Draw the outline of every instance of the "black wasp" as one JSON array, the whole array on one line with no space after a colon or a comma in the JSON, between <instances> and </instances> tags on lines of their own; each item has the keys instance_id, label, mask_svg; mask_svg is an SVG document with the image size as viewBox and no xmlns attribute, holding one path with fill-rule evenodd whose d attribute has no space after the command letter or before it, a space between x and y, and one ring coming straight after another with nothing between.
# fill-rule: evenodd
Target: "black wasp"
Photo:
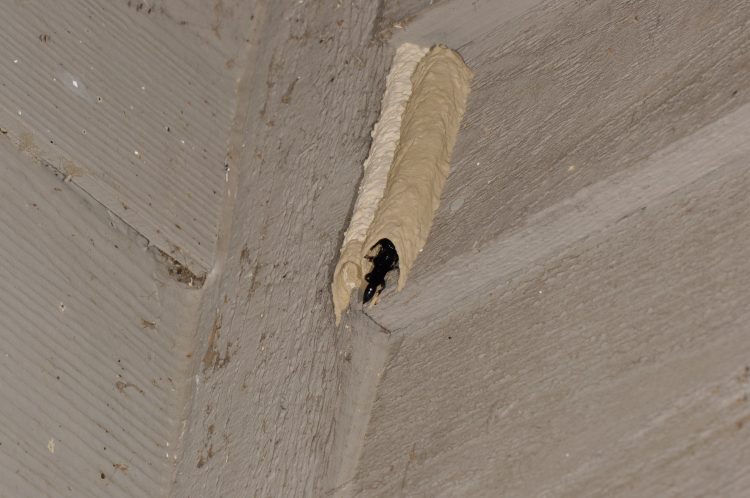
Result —
<instances>
[{"instance_id":1,"label":"black wasp","mask_svg":"<svg viewBox=\"0 0 750 498\"><path fill-rule=\"evenodd\" d=\"M373 256L367 256L365 257L373 263L373 269L364 277L368 283L363 295L363 304L368 302L374 297L380 294L385 287L385 278L388 272L394 269L398 268L398 254L394 245L389 239L380 239L370 250L371 254L377 247L377 253Z\"/></svg>"}]
</instances>

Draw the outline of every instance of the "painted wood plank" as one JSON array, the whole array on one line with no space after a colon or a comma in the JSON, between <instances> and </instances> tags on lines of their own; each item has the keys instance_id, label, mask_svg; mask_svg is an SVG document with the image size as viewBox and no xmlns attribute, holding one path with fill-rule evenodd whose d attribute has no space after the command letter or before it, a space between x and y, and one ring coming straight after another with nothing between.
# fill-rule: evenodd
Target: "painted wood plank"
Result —
<instances>
[{"instance_id":1,"label":"painted wood plank","mask_svg":"<svg viewBox=\"0 0 750 498\"><path fill-rule=\"evenodd\" d=\"M425 11L430 9L443 2L442 0L383 0L376 27L379 32L378 36L384 39L389 38L396 32L402 29L419 16L423 16Z\"/></svg>"},{"instance_id":2,"label":"painted wood plank","mask_svg":"<svg viewBox=\"0 0 750 498\"><path fill-rule=\"evenodd\" d=\"M201 43L214 46L222 55L225 70L232 72L238 76L243 68L239 63L238 57L250 38L255 14L259 3L254 0L154 0L130 0L136 10L141 3L140 12L148 12L148 7L155 15L155 22L178 25L183 33L197 37Z\"/></svg>"},{"instance_id":3,"label":"painted wood plank","mask_svg":"<svg viewBox=\"0 0 750 498\"><path fill-rule=\"evenodd\" d=\"M146 247L146 241L70 183L45 166L30 161L5 137L0 135L0 167L4 175L0 187L0 248L4 257L0 269L0 413L0 496L100 497L165 496L174 469L179 417L185 401L190 334L199 294L174 282Z\"/></svg>"},{"instance_id":4,"label":"painted wood plank","mask_svg":"<svg viewBox=\"0 0 750 498\"><path fill-rule=\"evenodd\" d=\"M505 288L515 279L582 240L619 223L622 219L660 202L661 198L725 167L729 167L750 158L750 137L746 132L750 124L750 105L746 105L722 119L650 156L639 163L577 192L569 198L528 218L524 226L509 231L483 247L467 254L458 254L444 264L441 271L425 276L396 296L393 301L367 310L380 324L391 330L411 333L445 319L448 315L464 313L464 308L499 289Z\"/></svg>"},{"instance_id":5,"label":"painted wood plank","mask_svg":"<svg viewBox=\"0 0 750 498\"><path fill-rule=\"evenodd\" d=\"M750 314L750 172L747 156L716 170L553 255L440 324L416 334L404 333L402 347L390 357L385 378L379 389L356 482L357 496L742 496L750 482L750 441L746 433L750 416L750 342L747 337Z\"/></svg>"},{"instance_id":6,"label":"painted wood plank","mask_svg":"<svg viewBox=\"0 0 750 498\"><path fill-rule=\"evenodd\" d=\"M520 271L560 249L560 242L598 228L619 210L638 209L643 199L637 196L614 199L610 208L604 195L597 208L598 223L575 223L576 194L598 183L605 190L611 181L614 195L618 190L616 174L644 165L649 157L679 140L692 141L697 131L750 102L750 94L743 90L750 82L750 71L744 55L750 46L750 37L745 27L750 18L747 2L735 1L722 4L720 13L713 4L693 3L614 2L601 0L582 5L575 2L549 2L485 31L478 29L460 51L476 74L443 199L426 246L415 265L403 294L386 296L370 314L387 329L403 329L459 307L461 301L500 283L514 271ZM692 151L708 154L742 153L741 132L725 135L734 126L746 126L739 121L726 123L726 128L705 131L700 149L694 144ZM433 36L432 16L442 8L458 9L472 2L455 2L436 8L406 30L405 37ZM675 176L676 187L699 170L702 160L681 164L690 157L675 156L667 173ZM560 209L567 209L567 221L554 225ZM485 18L492 17L487 3L480 5ZM662 188L668 193L669 182L662 178ZM449 35L458 42L461 29Z\"/></svg>"},{"instance_id":7,"label":"painted wood plank","mask_svg":"<svg viewBox=\"0 0 750 498\"><path fill-rule=\"evenodd\" d=\"M219 261L222 272L207 280L200 332L205 339L200 357L207 359L198 368L194 395L184 437L184 454L171 495L176 497L231 496L320 496L334 492L350 472L343 458L357 453L365 413L353 413L355 403L365 406L368 397L352 389L376 380L379 370L360 346L369 342L353 337L348 319L335 329L329 291L333 268L361 176L392 53L374 39L377 10L376 2L279 2L266 4L250 45L256 47L243 64L252 69L240 85L245 103L238 113L241 128L229 145L236 153L236 184L230 188L238 193L226 244L226 258ZM353 378L351 359L356 357L372 364Z\"/></svg>"},{"instance_id":8,"label":"painted wood plank","mask_svg":"<svg viewBox=\"0 0 750 498\"><path fill-rule=\"evenodd\" d=\"M723 4L721 14L707 4L596 1L546 3L493 30L467 37L461 52L476 71L475 90L456 151L454 168L432 235L403 294L388 296L369 314L404 340L391 355L375 404L354 488L360 496L659 496L743 494L750 480L746 431L748 418L748 241L748 114L746 57L748 10L742 1ZM434 32L434 26L417 22L406 28Z\"/></svg>"},{"instance_id":9,"label":"painted wood plank","mask_svg":"<svg viewBox=\"0 0 750 498\"><path fill-rule=\"evenodd\" d=\"M226 180L225 161L227 137L233 110L234 75L228 72L218 48L185 35L179 25L152 20L164 15L140 2L101 2L89 0L65 5L55 1L11 2L2 9L6 27L0 36L0 125L30 156L49 163L157 246L199 274L211 268Z\"/></svg>"}]
</instances>

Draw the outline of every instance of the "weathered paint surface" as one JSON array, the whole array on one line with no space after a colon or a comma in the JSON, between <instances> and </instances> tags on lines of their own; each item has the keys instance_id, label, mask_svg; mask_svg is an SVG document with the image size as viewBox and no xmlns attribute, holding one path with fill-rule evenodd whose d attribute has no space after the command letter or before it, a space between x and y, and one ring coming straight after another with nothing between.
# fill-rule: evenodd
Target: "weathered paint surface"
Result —
<instances>
[{"instance_id":1,"label":"weathered paint surface","mask_svg":"<svg viewBox=\"0 0 750 498\"><path fill-rule=\"evenodd\" d=\"M142 2L79 3L136 29L102 41L102 50L125 46L133 31L174 48L170 56L134 51L117 59L136 76L140 53L152 68L223 65L221 101L229 121L209 150L222 150L219 180L226 189L217 204L197 212L214 222L212 265L202 292L175 282L138 233L107 212L107 199L82 185L81 164L60 164L41 141L45 124L0 123L0 157L5 177L0 223L3 255L0 368L4 430L0 430L0 496L319 496L464 496L741 495L748 487L748 267L750 240L746 146L748 69L747 2L625 2L445 1L388 33L430 44L440 40L458 49L477 74L444 196L429 239L403 294L385 296L369 317L354 310L336 331L327 288L355 194L393 48L380 45L384 12L428 6L426 2L282 2L245 6L226 1L164 0L166 16L148 15ZM88 143L66 131L63 147L80 157L104 150L97 175L115 175L118 143ZM484 262L488 277L482 286L429 285L433 278ZM60 95L59 123L77 127L89 118L86 98ZM46 54L28 43L53 45L34 24L34 37L12 37L3 50L23 45L24 53ZM189 84L152 105L159 111L201 91ZM19 77L12 57L0 61L7 79ZM24 78L29 92L49 84L41 76ZM523 250L513 272L497 263ZM16 85L2 94L31 102ZM74 65L76 49L53 52ZM70 20L71 26L89 26L85 16ZM101 122L120 128L116 113ZM41 91L38 97L53 106L57 101ZM26 2L7 7L13 9L38 8ZM217 73L195 70L211 81ZM602 206L592 218L591 201Z\"/></svg>"},{"instance_id":2,"label":"weathered paint surface","mask_svg":"<svg viewBox=\"0 0 750 498\"><path fill-rule=\"evenodd\" d=\"M265 6L253 42L257 47L247 62L254 70L248 75L246 117L238 148L236 198L222 273L215 283L208 280L201 327L203 337L214 339L203 346L209 359L198 367L193 403L184 438L184 452L172 496L320 496L352 475L343 466L352 466L342 455L356 454L362 439L362 419L370 410L353 412L340 405L356 398L365 407L370 397L357 392L361 383L372 386L373 379L351 371L368 362L369 340L352 334L381 333L376 325L357 326L345 319L337 330L334 325L329 285L368 149L393 52L373 40L378 6L372 2L331 2L275 3ZM377 377L378 368L372 364L364 372ZM361 358L359 365L352 365L353 358Z\"/></svg>"},{"instance_id":3,"label":"weathered paint surface","mask_svg":"<svg viewBox=\"0 0 750 498\"><path fill-rule=\"evenodd\" d=\"M0 248L0 400L0 497L102 497L167 496L174 476L187 397L192 394L195 334L201 294L196 285L189 287L193 272L203 272L212 265L218 215L224 203L226 136L233 107L234 72L224 61L244 45L235 34L243 25L219 15L219 34L202 39L194 22L201 3L190 0L147 2L125 0L116 2L8 2L3 5L0 56ZM170 17L179 1L180 19ZM241 2L244 10L254 2Z\"/></svg>"},{"instance_id":4,"label":"weathered paint surface","mask_svg":"<svg viewBox=\"0 0 750 498\"><path fill-rule=\"evenodd\" d=\"M176 444L182 407L190 390L186 383L192 337L199 301L198 292L174 281L165 266L147 250L145 239L109 214L74 185L18 151L7 136L0 136L0 165L4 176L0 186L0 250L5 261L0 266L0 411L0 497L40 496L101 497L164 496L168 492L177 457Z\"/></svg>"},{"instance_id":5,"label":"weathered paint surface","mask_svg":"<svg viewBox=\"0 0 750 498\"><path fill-rule=\"evenodd\" d=\"M390 354L384 379L379 387L354 488L359 496L742 496L750 481L748 453L748 331L750 214L748 173L750 110L748 58L750 10L743 1L716 4L594 1L544 3L510 22L493 21L491 2L478 2L473 34L456 28L447 35L477 73L452 168L430 238L403 293L384 296L370 316L403 340ZM431 40L467 2L453 2L436 8L399 35L399 40Z\"/></svg>"},{"instance_id":6,"label":"weathered paint surface","mask_svg":"<svg viewBox=\"0 0 750 498\"><path fill-rule=\"evenodd\" d=\"M0 123L25 153L52 166L161 249L200 276L212 267L219 219L226 189L225 170L226 143L233 110L234 79L219 48L192 36L187 27L174 22L166 8L139 1L97 2L75 2L64 7L58 1L11 2L1 7L5 28L0 33Z\"/></svg>"}]
</instances>

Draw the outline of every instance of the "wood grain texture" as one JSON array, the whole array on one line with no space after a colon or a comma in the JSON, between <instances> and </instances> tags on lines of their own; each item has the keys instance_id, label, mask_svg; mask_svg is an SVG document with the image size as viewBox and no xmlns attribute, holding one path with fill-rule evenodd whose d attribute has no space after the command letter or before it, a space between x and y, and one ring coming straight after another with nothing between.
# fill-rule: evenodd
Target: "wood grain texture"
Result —
<instances>
[{"instance_id":1,"label":"wood grain texture","mask_svg":"<svg viewBox=\"0 0 750 498\"><path fill-rule=\"evenodd\" d=\"M456 50L462 51L468 45L488 34L497 31L502 25L506 29L511 26L514 20L543 2L543 0L506 0L499 2L492 0L444 0L425 10L416 18L401 24L399 29L392 29L390 42L394 47L406 42L429 46L440 43Z\"/></svg>"},{"instance_id":2,"label":"wood grain texture","mask_svg":"<svg viewBox=\"0 0 750 498\"><path fill-rule=\"evenodd\" d=\"M750 483L750 444L746 434L750 417L750 377L748 327L750 316L750 171L747 156L710 173L553 256L487 294L445 322L415 335L404 331L402 347L391 357L375 404L356 484L362 496L742 496Z\"/></svg>"},{"instance_id":3,"label":"wood grain texture","mask_svg":"<svg viewBox=\"0 0 750 498\"><path fill-rule=\"evenodd\" d=\"M88 0L63 6L58 2L12 2L2 8L6 27L0 35L0 126L31 156L53 166L165 252L200 274L212 267L218 219L224 197L226 140L233 110L234 75L226 70L222 52L215 46L187 36L181 26L164 20L163 12L137 1L103 2Z\"/></svg>"},{"instance_id":4,"label":"wood grain texture","mask_svg":"<svg viewBox=\"0 0 750 498\"><path fill-rule=\"evenodd\" d=\"M199 294L176 283L146 249L146 241L79 190L45 166L30 161L5 137L0 135L0 167L4 175L0 187L0 250L4 257L0 269L0 407L0 497L40 496L100 497L165 496L174 467L179 415L187 393L185 382L190 344L185 331L194 328Z\"/></svg>"},{"instance_id":5,"label":"wood grain texture","mask_svg":"<svg viewBox=\"0 0 750 498\"><path fill-rule=\"evenodd\" d=\"M456 313L495 289L506 285L515 278L549 259L579 241L619 223L622 219L648 207L673 191L678 190L719 169L750 157L750 140L744 130L750 127L750 105L746 105L701 130L672 144L664 149L604 180L583 188L567 199L528 218L525 226L507 233L469 255L461 254L453 257L440 272L426 277L416 286L409 287L388 305L366 311L382 325L393 331L415 332Z\"/></svg>"},{"instance_id":6,"label":"wood grain texture","mask_svg":"<svg viewBox=\"0 0 750 498\"><path fill-rule=\"evenodd\" d=\"M750 186L747 95L750 10L744 2L716 3L588 2L546 2L486 31L449 33L476 74L469 107L454 155L454 165L431 236L403 294L387 295L369 315L404 341L392 350L378 392L353 490L357 496L742 496L750 482L750 446L743 434L750 419L748 341L750 206L746 193ZM409 41L438 36L443 28L433 23L441 9L460 8L468 2L453 2L432 11L397 36Z\"/></svg>"},{"instance_id":7,"label":"wood grain texture","mask_svg":"<svg viewBox=\"0 0 750 498\"><path fill-rule=\"evenodd\" d=\"M149 7L152 13L158 13L154 20L158 23L174 24L180 27L180 32L199 39L199 44L211 45L223 55L224 69L229 73L239 75L243 68L240 60L242 50L250 38L255 14L259 3L254 0L152 0L131 0L131 6L137 9L139 4L143 4L139 12L148 12Z\"/></svg>"},{"instance_id":8,"label":"wood grain texture","mask_svg":"<svg viewBox=\"0 0 750 498\"><path fill-rule=\"evenodd\" d=\"M428 243L414 266L405 294L385 298L372 316L387 328L398 328L449 308L448 304L472 291L460 288L457 297L453 284L439 285L442 275L478 261L486 253L499 252L498 243L519 232L535 230L536 216L551 211L583 189L641 163L647 157L749 102L750 94L744 90L750 82L750 37L745 27L750 20L750 9L744 1L726 2L717 11L715 4L700 2L624 2L601 0L592 2L547 2L512 19L473 33L471 39L461 29L449 36L458 42L466 36L460 52L476 74L462 131L455 149L452 168ZM441 32L432 14L467 2L454 2L439 7L409 27L400 39L415 39ZM491 18L491 8L481 1L483 19ZM507 6L497 6L499 18L507 14ZM422 299L417 315L410 315L416 301ZM468 279L482 276L469 271Z\"/></svg>"},{"instance_id":9,"label":"wood grain texture","mask_svg":"<svg viewBox=\"0 0 750 498\"><path fill-rule=\"evenodd\" d=\"M339 351L344 360L337 370L337 407L333 417L333 426L332 443L327 456L328 463L323 475L323 488L327 495L345 498L354 494L356 473L363 449L363 445L378 387L382 378L385 374L386 361L400 345L401 338L395 338L361 312L350 315L343 328L350 337L346 349Z\"/></svg>"},{"instance_id":10,"label":"wood grain texture","mask_svg":"<svg viewBox=\"0 0 750 498\"><path fill-rule=\"evenodd\" d=\"M750 11L747 2L456 0L429 7L426 1L266 2L174 0L58 3L12 1L2 12L9 28L0 34L0 158L5 180L0 186L0 339L0 496L175 496L629 496L742 495L750 484L748 322L750 305L750 177L748 161ZM442 41L459 50L477 75L440 212L403 295L387 295L367 317L358 303L335 329L328 286L358 185L392 54L379 23L389 11L401 19L419 12L392 41ZM184 288L170 278L150 244L209 274L202 290Z\"/></svg>"},{"instance_id":11,"label":"wood grain texture","mask_svg":"<svg viewBox=\"0 0 750 498\"><path fill-rule=\"evenodd\" d=\"M204 361L198 366L193 403L184 438L184 454L171 495L180 497L227 496L320 496L337 484L341 452L349 451L336 432L352 430L352 424L335 424L343 400L360 394L344 391L351 368L346 357L358 357L347 317L338 330L334 327L329 287L335 262L369 146L369 134L376 119L392 52L372 40L378 6L373 2L276 2L264 6L256 38L258 45L247 64L254 69L250 77L247 118L238 157L237 196L222 274L208 281L201 330L206 339ZM374 367L366 369L375 377L379 370Z\"/></svg>"},{"instance_id":12,"label":"wood grain texture","mask_svg":"<svg viewBox=\"0 0 750 498\"><path fill-rule=\"evenodd\" d=\"M381 0L381 9L376 24L376 28L380 37L388 37L413 21L418 15L422 15L427 10L438 4L442 3L445 0Z\"/></svg>"}]
</instances>

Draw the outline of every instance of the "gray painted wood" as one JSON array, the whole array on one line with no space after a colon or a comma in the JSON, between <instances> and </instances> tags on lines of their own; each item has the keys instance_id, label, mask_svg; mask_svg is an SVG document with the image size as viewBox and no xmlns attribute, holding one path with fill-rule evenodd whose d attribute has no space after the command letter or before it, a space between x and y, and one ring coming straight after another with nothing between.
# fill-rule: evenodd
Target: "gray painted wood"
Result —
<instances>
[{"instance_id":1,"label":"gray painted wood","mask_svg":"<svg viewBox=\"0 0 750 498\"><path fill-rule=\"evenodd\" d=\"M225 73L239 76L244 69L240 60L243 51L250 37L258 2L254 0L131 0L131 7L138 9L138 5L142 5L140 12L149 15L148 11L151 7L151 14L159 14L153 16L153 21L169 30L173 29L171 25L179 26L180 36L187 40L197 39L195 45L205 44L211 46L221 54Z\"/></svg>"},{"instance_id":2,"label":"gray painted wood","mask_svg":"<svg viewBox=\"0 0 750 498\"><path fill-rule=\"evenodd\" d=\"M747 489L748 289L747 113L746 3L627 2L447 1L266 2L167 0L150 2L81 2L55 17L57 3L8 5L0 95L0 157L5 174L0 244L10 264L0 268L0 361L3 428L0 432L0 496L466 496L737 495ZM478 75L433 233L403 294L385 296L368 318L356 304L336 330L327 287L359 181L394 45L409 40L457 47ZM208 275L201 291L178 284L149 242ZM158 114L180 112L179 130L207 151L175 152ZM68 75L83 74L86 93L52 85L45 77L61 60ZM98 87L111 91L117 105L105 112L85 99ZM134 164L128 142L147 136L149 161ZM184 159L192 184L178 183L163 166ZM160 91L142 96L132 82L147 73ZM136 93L147 111L120 117ZM188 193L198 201L179 208L173 197ZM87 66L112 68L99 81ZM93 122L102 136L77 132ZM220 185L216 199L205 193Z\"/></svg>"},{"instance_id":3,"label":"gray painted wood","mask_svg":"<svg viewBox=\"0 0 750 498\"><path fill-rule=\"evenodd\" d=\"M465 119L455 149L451 173L426 248L417 260L404 293L384 299L371 315L389 330L401 329L447 311L497 276L501 280L515 261L517 270L534 263L536 251L555 246L560 238L552 231L531 248L503 246L524 232L536 236L543 217L553 220L558 210L581 190L598 183L606 190L612 176L643 164L648 157L749 102L750 71L743 55L750 44L745 24L750 21L750 10L745 1L725 2L719 13L714 4L693 3L613 2L601 0L582 5L575 2L549 2L511 20L504 17L519 10L515 3L495 7L497 23L481 23L472 40L464 42L461 53L476 73ZM428 38L444 30L434 18L444 10L458 10L468 2L455 2L438 7L408 27L398 40ZM484 3L468 15L492 20L492 2ZM597 225L565 227L573 218L556 227L570 237L570 231L583 233ZM638 209L642 199L633 198L632 205L599 210L612 215L619 209ZM720 141L708 136L705 144L720 154L724 149ZM493 267L475 270L491 259ZM452 33L450 37L460 44L460 35Z\"/></svg>"},{"instance_id":4,"label":"gray painted wood","mask_svg":"<svg viewBox=\"0 0 750 498\"><path fill-rule=\"evenodd\" d=\"M31 161L13 146L9 138L0 135L0 167L4 175L0 187L0 250L4 256L0 271L0 415L0 497L100 497L165 496L175 466L179 416L191 385L185 383L191 335L184 333L194 328L199 301L196 291L175 282L146 248L146 241L52 169Z\"/></svg>"},{"instance_id":5,"label":"gray painted wood","mask_svg":"<svg viewBox=\"0 0 750 498\"><path fill-rule=\"evenodd\" d=\"M425 11L443 2L443 0L383 0L381 3L381 10L376 23L376 28L379 32L378 36L385 39L389 38L394 33L403 29L419 15L424 15Z\"/></svg>"},{"instance_id":6,"label":"gray painted wood","mask_svg":"<svg viewBox=\"0 0 750 498\"><path fill-rule=\"evenodd\" d=\"M354 487L357 496L742 496L750 482L747 439L748 403L748 245L750 235L748 111L746 49L750 41L744 28L750 18L746 3L702 4L598 1L546 3L465 43L461 51L477 74L443 201L430 238L403 293L386 295L369 314L403 341L391 351L377 395ZM405 39L434 36L441 28L425 21L440 11L440 6L398 36Z\"/></svg>"},{"instance_id":7,"label":"gray painted wood","mask_svg":"<svg viewBox=\"0 0 750 498\"><path fill-rule=\"evenodd\" d=\"M391 53L373 40L378 9L375 2L331 2L273 3L261 7L252 50L244 64L252 68L245 82L247 105L238 111L240 129L229 148L237 151L236 198L226 241L226 258L218 261L222 270L208 280L201 324L203 363L197 366L195 392L183 442L184 453L171 495L178 497L229 496L318 496L344 489L353 462L346 460L359 452L367 412L354 413L356 406L365 406L374 395L363 395L358 386L372 387L377 377L383 344L375 345L374 358L368 355L370 340L359 336L366 333L383 334L371 324L360 331L354 316L335 329L329 291L330 280L369 145L371 128L377 117ZM353 358L363 370L353 376Z\"/></svg>"},{"instance_id":8,"label":"gray painted wood","mask_svg":"<svg viewBox=\"0 0 750 498\"><path fill-rule=\"evenodd\" d=\"M362 496L742 496L750 483L750 457L747 434L750 409L748 321L750 317L750 172L747 156L707 175L554 255L440 324L415 335L405 331L400 349L391 356L374 408L356 483Z\"/></svg>"},{"instance_id":9,"label":"gray painted wood","mask_svg":"<svg viewBox=\"0 0 750 498\"><path fill-rule=\"evenodd\" d=\"M218 48L186 35L181 26L167 20L162 10L136 0L113 2L84 1L63 6L58 2L11 2L2 8L5 28L0 34L0 125L30 155L53 166L166 253L200 274L212 267L218 222L226 188L225 167L226 142L233 109L234 76L225 67L225 60Z\"/></svg>"},{"instance_id":10,"label":"gray painted wood","mask_svg":"<svg viewBox=\"0 0 750 498\"><path fill-rule=\"evenodd\" d=\"M337 373L337 408L333 420L333 439L328 458L328 464L325 470L322 489L329 495L344 497L354 494L356 473L363 449L363 443L368 426L379 383L385 374L386 360L399 347L401 339L392 336L361 312L348 317L343 327L345 332L351 336L346 342L346 349L338 351L343 358Z\"/></svg>"},{"instance_id":11,"label":"gray painted wood","mask_svg":"<svg viewBox=\"0 0 750 498\"><path fill-rule=\"evenodd\" d=\"M0 166L5 181L0 186L0 244L5 261L0 267L0 366L1 370L0 497L167 496L179 456L178 438L193 385L192 368L200 292L174 280L181 267L160 254L157 247L201 273L212 263L218 215L223 207L226 181L223 161L237 67L232 60L244 44L245 19L232 15L254 5L250 2L214 9L216 28L203 38L195 22L203 3L182 0L174 19L175 2L79 2L74 4L16 2L4 6L0 87ZM184 209L176 209L180 195L191 197ZM133 144L138 143L142 163L135 159ZM213 182L218 191L205 197Z\"/></svg>"},{"instance_id":12,"label":"gray painted wood","mask_svg":"<svg viewBox=\"0 0 750 498\"><path fill-rule=\"evenodd\" d=\"M682 188L719 169L750 158L750 139L744 131L750 126L750 105L746 105L712 124L610 177L580 190L569 198L529 217L523 226L505 233L490 243L467 254L458 254L442 266L440 271L426 276L416 285L412 285L390 302L367 311L382 325L393 331L413 332L428 327L450 315L464 312L463 308L497 289L507 287L517 277L538 266L568 247L618 223L623 219L660 201L662 197Z\"/></svg>"}]
</instances>

